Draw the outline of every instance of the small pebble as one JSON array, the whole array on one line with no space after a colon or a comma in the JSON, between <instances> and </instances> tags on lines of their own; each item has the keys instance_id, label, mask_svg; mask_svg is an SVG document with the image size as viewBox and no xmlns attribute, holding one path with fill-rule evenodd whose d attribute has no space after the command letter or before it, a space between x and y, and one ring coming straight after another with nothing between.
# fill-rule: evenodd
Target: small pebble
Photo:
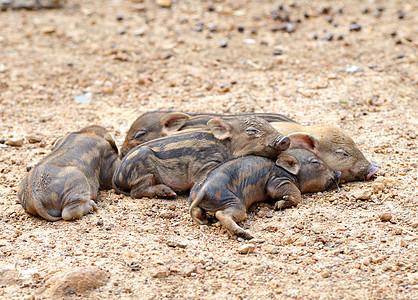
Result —
<instances>
[{"instance_id":1,"label":"small pebble","mask_svg":"<svg viewBox=\"0 0 418 300\"><path fill-rule=\"evenodd\" d=\"M167 246L174 248L181 248L183 249L187 247L187 244L183 242L175 241L168 241L167 244Z\"/></svg>"},{"instance_id":2,"label":"small pebble","mask_svg":"<svg viewBox=\"0 0 418 300\"><path fill-rule=\"evenodd\" d=\"M263 248L265 249L267 253L272 254L278 254L279 252L279 247L274 245L267 245Z\"/></svg>"},{"instance_id":3,"label":"small pebble","mask_svg":"<svg viewBox=\"0 0 418 300\"><path fill-rule=\"evenodd\" d=\"M392 218L392 214L387 212L385 213L383 213L379 215L380 220L384 222L387 222L391 220Z\"/></svg>"},{"instance_id":4,"label":"small pebble","mask_svg":"<svg viewBox=\"0 0 418 300\"><path fill-rule=\"evenodd\" d=\"M5 141L5 145L16 147L21 147L24 143L24 142L23 138L12 138L14 139L10 139Z\"/></svg>"},{"instance_id":5,"label":"small pebble","mask_svg":"<svg viewBox=\"0 0 418 300\"><path fill-rule=\"evenodd\" d=\"M256 244L260 244L265 242L265 240L261 239L252 239L251 242Z\"/></svg>"},{"instance_id":6,"label":"small pebble","mask_svg":"<svg viewBox=\"0 0 418 300\"><path fill-rule=\"evenodd\" d=\"M77 103L84 104L90 104L92 102L93 98L93 97L92 93L88 92L90 93L86 93L83 95L77 97L73 100Z\"/></svg>"},{"instance_id":7,"label":"small pebble","mask_svg":"<svg viewBox=\"0 0 418 300\"><path fill-rule=\"evenodd\" d=\"M105 224L101 221L98 221L97 224L97 226L102 226Z\"/></svg>"},{"instance_id":8,"label":"small pebble","mask_svg":"<svg viewBox=\"0 0 418 300\"><path fill-rule=\"evenodd\" d=\"M227 46L228 45L226 40L222 40L220 43L220 47L222 48L226 48Z\"/></svg>"},{"instance_id":9,"label":"small pebble","mask_svg":"<svg viewBox=\"0 0 418 300\"><path fill-rule=\"evenodd\" d=\"M357 200L369 200L371 198L372 194L372 190L370 189L364 189L366 190L357 191L359 192L355 192L351 195Z\"/></svg>"},{"instance_id":10,"label":"small pebble","mask_svg":"<svg viewBox=\"0 0 418 300\"><path fill-rule=\"evenodd\" d=\"M275 51L274 49L273 55L279 56L277 55L282 55L282 51L277 49Z\"/></svg>"},{"instance_id":11,"label":"small pebble","mask_svg":"<svg viewBox=\"0 0 418 300\"><path fill-rule=\"evenodd\" d=\"M248 254L253 253L255 249L255 245L253 244L246 244L242 245L239 249L238 247L238 253L243 254Z\"/></svg>"},{"instance_id":12,"label":"small pebble","mask_svg":"<svg viewBox=\"0 0 418 300\"><path fill-rule=\"evenodd\" d=\"M224 84L220 87L220 91L224 93L229 92L230 90L230 86L228 84Z\"/></svg>"},{"instance_id":13,"label":"small pebble","mask_svg":"<svg viewBox=\"0 0 418 300\"><path fill-rule=\"evenodd\" d=\"M246 44L256 44L256 40L254 39L245 39L242 41Z\"/></svg>"},{"instance_id":14,"label":"small pebble","mask_svg":"<svg viewBox=\"0 0 418 300\"><path fill-rule=\"evenodd\" d=\"M116 17L117 21L122 21L123 20L123 16L120 14L119 13Z\"/></svg>"},{"instance_id":15,"label":"small pebble","mask_svg":"<svg viewBox=\"0 0 418 300\"><path fill-rule=\"evenodd\" d=\"M38 136L31 135L27 137L29 143L32 144L38 143L42 141L42 138Z\"/></svg>"},{"instance_id":16,"label":"small pebble","mask_svg":"<svg viewBox=\"0 0 418 300\"><path fill-rule=\"evenodd\" d=\"M357 24L352 24L351 26L350 24L349 30L352 31L360 31L362 29L361 25Z\"/></svg>"},{"instance_id":17,"label":"small pebble","mask_svg":"<svg viewBox=\"0 0 418 300\"><path fill-rule=\"evenodd\" d=\"M217 30L215 25L210 25L208 29L209 29L210 32L215 32Z\"/></svg>"},{"instance_id":18,"label":"small pebble","mask_svg":"<svg viewBox=\"0 0 418 300\"><path fill-rule=\"evenodd\" d=\"M343 35L339 35L337 38L337 40L343 40L344 38L344 36Z\"/></svg>"},{"instance_id":19,"label":"small pebble","mask_svg":"<svg viewBox=\"0 0 418 300\"><path fill-rule=\"evenodd\" d=\"M325 36L325 40L330 41L334 40L333 39L333 34L326 34Z\"/></svg>"},{"instance_id":20,"label":"small pebble","mask_svg":"<svg viewBox=\"0 0 418 300\"><path fill-rule=\"evenodd\" d=\"M290 23L287 23L284 30L285 31L289 33L291 33L295 31L295 27L294 24Z\"/></svg>"},{"instance_id":21,"label":"small pebble","mask_svg":"<svg viewBox=\"0 0 418 300\"><path fill-rule=\"evenodd\" d=\"M312 36L313 39L316 40L318 39L318 34L316 33L315 32Z\"/></svg>"},{"instance_id":22,"label":"small pebble","mask_svg":"<svg viewBox=\"0 0 418 300\"><path fill-rule=\"evenodd\" d=\"M152 276L154 278L164 278L169 276L167 275L169 275L167 270L165 269L160 269L156 271Z\"/></svg>"},{"instance_id":23,"label":"small pebble","mask_svg":"<svg viewBox=\"0 0 418 300\"><path fill-rule=\"evenodd\" d=\"M245 28L242 26L240 24L237 28L238 31L242 33L243 31L244 33Z\"/></svg>"},{"instance_id":24,"label":"small pebble","mask_svg":"<svg viewBox=\"0 0 418 300\"><path fill-rule=\"evenodd\" d=\"M393 31L389 34L393 37L395 37L397 34L397 32L395 31Z\"/></svg>"},{"instance_id":25,"label":"small pebble","mask_svg":"<svg viewBox=\"0 0 418 300\"><path fill-rule=\"evenodd\" d=\"M195 31L197 32L201 32L203 29L203 25L204 24L200 23L195 27Z\"/></svg>"},{"instance_id":26,"label":"small pebble","mask_svg":"<svg viewBox=\"0 0 418 300\"><path fill-rule=\"evenodd\" d=\"M396 58L399 59L403 58L406 56L403 54L399 54L399 56L398 54Z\"/></svg>"},{"instance_id":27,"label":"small pebble","mask_svg":"<svg viewBox=\"0 0 418 300\"><path fill-rule=\"evenodd\" d=\"M213 6L209 6L208 9L209 12L213 12L217 9Z\"/></svg>"},{"instance_id":28,"label":"small pebble","mask_svg":"<svg viewBox=\"0 0 418 300\"><path fill-rule=\"evenodd\" d=\"M183 271L183 274L188 277L192 275L192 273L195 273L196 271L196 267L192 265L185 267Z\"/></svg>"},{"instance_id":29,"label":"small pebble","mask_svg":"<svg viewBox=\"0 0 418 300\"><path fill-rule=\"evenodd\" d=\"M330 8L328 7L323 7L321 11L322 14L328 14L330 12Z\"/></svg>"},{"instance_id":30,"label":"small pebble","mask_svg":"<svg viewBox=\"0 0 418 300\"><path fill-rule=\"evenodd\" d=\"M156 4L160 7L165 8L170 8L172 4L172 0L156 0Z\"/></svg>"},{"instance_id":31,"label":"small pebble","mask_svg":"<svg viewBox=\"0 0 418 300\"><path fill-rule=\"evenodd\" d=\"M352 66L349 66L346 68L346 72L349 73L354 73L358 71L359 69L359 67L355 65L350 65Z\"/></svg>"},{"instance_id":32,"label":"small pebble","mask_svg":"<svg viewBox=\"0 0 418 300\"><path fill-rule=\"evenodd\" d=\"M328 270L324 270L321 272L321 276L324 278L328 278L330 276L330 272Z\"/></svg>"}]
</instances>

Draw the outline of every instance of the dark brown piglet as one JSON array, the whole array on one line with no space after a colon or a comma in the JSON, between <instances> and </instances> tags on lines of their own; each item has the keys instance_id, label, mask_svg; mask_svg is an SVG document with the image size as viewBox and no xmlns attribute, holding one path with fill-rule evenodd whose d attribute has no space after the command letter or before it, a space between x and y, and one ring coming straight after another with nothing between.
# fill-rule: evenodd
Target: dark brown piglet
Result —
<instances>
[{"instance_id":1,"label":"dark brown piglet","mask_svg":"<svg viewBox=\"0 0 418 300\"><path fill-rule=\"evenodd\" d=\"M231 120L238 117L246 117L253 115L264 119L269 122L295 122L284 115L271 113L240 114L238 115L225 115L206 113L186 113L175 111L151 111L143 114L135 120L128 131L127 135L121 149L121 156L123 157L133 148L141 144L154 139L170 135L180 130L193 129L199 129L204 128L209 120L216 117L221 117L226 120Z\"/></svg>"},{"instance_id":2,"label":"dark brown piglet","mask_svg":"<svg viewBox=\"0 0 418 300\"><path fill-rule=\"evenodd\" d=\"M114 170L119 163L118 150L114 140L110 133L105 128L98 126L89 126L77 132L67 134L56 142L54 150L28 173L18 187L18 198L24 209L30 214L44 218L49 221L66 220L76 219L93 210L98 210L94 201L100 188L106 188L110 186Z\"/></svg>"},{"instance_id":3,"label":"dark brown piglet","mask_svg":"<svg viewBox=\"0 0 418 300\"><path fill-rule=\"evenodd\" d=\"M149 197L176 197L175 191L188 191L198 179L220 164L231 158L251 154L274 158L289 147L291 141L279 133L266 121L257 117L249 117L241 117L228 121L221 118L211 119L208 123L209 130L198 130L186 131L148 142L133 149L124 157L114 175L113 180L113 186L118 191L134 198Z\"/></svg>"},{"instance_id":4,"label":"dark brown piglet","mask_svg":"<svg viewBox=\"0 0 418 300\"><path fill-rule=\"evenodd\" d=\"M246 210L254 203L264 201L268 198L278 201L274 204L276 210L297 205L301 200L301 193L322 191L337 185L341 173L333 171L313 153L305 149L291 149L281 154L276 161L267 158L256 156L247 156L233 159L217 167L207 176L200 179L191 190L189 200L191 217L200 224L207 224L206 212L213 212L218 220L228 231L233 236L251 240L251 235L235 223L246 219Z\"/></svg>"}]
</instances>

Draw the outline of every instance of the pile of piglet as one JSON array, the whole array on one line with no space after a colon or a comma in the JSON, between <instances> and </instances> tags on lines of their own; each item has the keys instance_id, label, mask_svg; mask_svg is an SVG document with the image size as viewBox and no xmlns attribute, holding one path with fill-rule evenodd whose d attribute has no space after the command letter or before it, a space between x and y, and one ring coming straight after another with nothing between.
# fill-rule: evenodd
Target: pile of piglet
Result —
<instances>
[{"instance_id":1,"label":"pile of piglet","mask_svg":"<svg viewBox=\"0 0 418 300\"><path fill-rule=\"evenodd\" d=\"M116 192L135 198L176 197L178 192L190 192L189 200L191 218L203 226L218 220L233 238L250 239L254 238L236 223L246 219L246 211L254 202L273 201L275 210L296 206L301 200L301 193L312 193L338 187L340 182L370 179L378 170L367 160L351 138L335 126L303 126L282 114L266 113L223 115L207 113L187 113L175 111L152 111L140 115L131 126L121 148L120 153L112 136L105 128L94 125L66 135L55 142L54 150L30 170L18 187L18 198L26 212L50 221L77 219L92 211L97 211L95 200L99 189L113 187Z\"/></svg>"}]
</instances>

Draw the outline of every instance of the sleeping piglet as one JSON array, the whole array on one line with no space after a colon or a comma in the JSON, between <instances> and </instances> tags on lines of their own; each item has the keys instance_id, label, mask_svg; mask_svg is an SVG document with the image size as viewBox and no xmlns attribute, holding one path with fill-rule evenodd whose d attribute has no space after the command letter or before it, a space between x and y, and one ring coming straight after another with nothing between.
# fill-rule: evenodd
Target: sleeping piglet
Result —
<instances>
[{"instance_id":1,"label":"sleeping piglet","mask_svg":"<svg viewBox=\"0 0 418 300\"><path fill-rule=\"evenodd\" d=\"M268 198L277 201L274 208L277 210L297 205L301 200L301 193L322 191L337 185L341 172L335 172L331 169L313 153L305 149L292 148L281 154L276 161L258 156L246 156L229 160L215 169L207 176L201 178L192 188L189 196L190 208L190 213L193 219L202 225L207 224L206 212L213 212L219 221L228 231L233 236L251 240L251 235L235 223L246 219L246 210L254 203L264 201Z\"/></svg>"},{"instance_id":2,"label":"sleeping piglet","mask_svg":"<svg viewBox=\"0 0 418 300\"><path fill-rule=\"evenodd\" d=\"M44 218L49 221L66 220L76 219L93 210L98 210L94 201L100 188L106 188L110 186L113 173L120 160L118 156L118 149L112 136L105 128L95 125L84 128L77 132L70 133L57 141L54 150L28 173L18 187L18 198L24 209L30 214Z\"/></svg>"}]
</instances>

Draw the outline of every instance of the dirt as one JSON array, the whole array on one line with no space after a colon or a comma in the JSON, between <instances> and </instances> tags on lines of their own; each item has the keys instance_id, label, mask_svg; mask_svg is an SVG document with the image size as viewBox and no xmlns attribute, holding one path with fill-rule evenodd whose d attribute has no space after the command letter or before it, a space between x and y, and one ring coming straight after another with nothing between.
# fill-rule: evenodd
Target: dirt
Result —
<instances>
[{"instance_id":1,"label":"dirt","mask_svg":"<svg viewBox=\"0 0 418 300\"><path fill-rule=\"evenodd\" d=\"M417 119L418 47L417 25L418 7L416 1L293 1L283 1L284 11L279 10L276 1L174 1L170 8L163 8L150 1L68 1L63 8L48 10L7 10L0 13L0 277L0 299L27 299L53 296L44 293L54 275L86 268L107 274L103 280L80 289L63 288L62 296L69 299L127 298L254 299L287 298L308 299L418 299ZM251 245L231 239L222 228L199 226L188 215L187 194L175 200L157 199L132 199L109 190L100 192L98 202L99 210L76 221L51 223L26 214L17 201L16 188L29 169L49 153L56 138L91 124L102 125L111 130L120 146L131 123L144 111L170 109L194 112L236 113L243 112L275 112L284 114L305 125L329 124L338 126L351 135L368 158L381 166L372 181L343 183L340 190L305 195L299 207L273 212L269 202L250 208L248 219L240 224L256 238Z\"/></svg>"}]
</instances>

